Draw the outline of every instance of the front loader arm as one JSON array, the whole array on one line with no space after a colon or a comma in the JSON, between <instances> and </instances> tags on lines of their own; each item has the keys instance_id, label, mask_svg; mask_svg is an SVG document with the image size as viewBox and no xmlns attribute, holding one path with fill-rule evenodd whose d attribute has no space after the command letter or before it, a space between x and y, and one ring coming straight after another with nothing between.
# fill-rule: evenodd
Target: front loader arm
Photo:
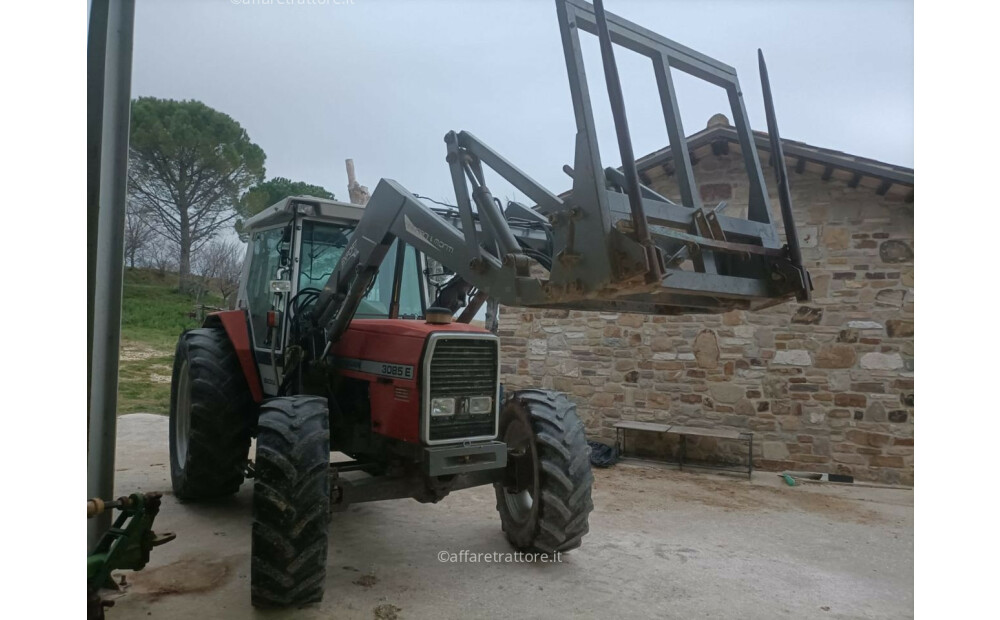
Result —
<instances>
[{"instance_id":1,"label":"front loader arm","mask_svg":"<svg viewBox=\"0 0 1000 620\"><path fill-rule=\"evenodd\" d=\"M380 181L349 244L316 303L313 326L331 343L345 331L394 240L400 239L446 267L477 292L461 317L466 320L486 298L511 306L660 314L711 313L736 309L755 310L793 299L808 300L812 284L802 262L766 68L760 55L761 76L786 243L780 241L735 69L610 13L583 0L555 0L577 128L571 191L557 197L468 132L450 132L444 137L457 206L447 213L428 207L398 183L387 179ZM703 205L697 188L671 76L673 71L683 72L726 90L748 180L746 217L725 214L726 204ZM680 198L676 203L639 183L612 49L615 44L652 60L667 129ZM581 32L598 35L623 166L621 170L602 168L580 40ZM511 202L504 210L486 187L486 169L498 174L534 203L531 208Z\"/></svg>"},{"instance_id":2,"label":"front loader arm","mask_svg":"<svg viewBox=\"0 0 1000 620\"><path fill-rule=\"evenodd\" d=\"M327 340L336 341L347 327L375 277L389 249L397 238L447 267L468 283L504 303L541 303L544 299L539 282L526 277L519 279L514 264L519 263L527 269L528 259L524 255L513 254L505 261L477 245L471 248L466 242L466 235L443 216L427 206L395 181L382 178L366 206L365 212L315 305L314 321L322 327ZM503 226L518 245L509 227L504 221ZM473 223L471 230L480 228Z\"/></svg>"}]
</instances>

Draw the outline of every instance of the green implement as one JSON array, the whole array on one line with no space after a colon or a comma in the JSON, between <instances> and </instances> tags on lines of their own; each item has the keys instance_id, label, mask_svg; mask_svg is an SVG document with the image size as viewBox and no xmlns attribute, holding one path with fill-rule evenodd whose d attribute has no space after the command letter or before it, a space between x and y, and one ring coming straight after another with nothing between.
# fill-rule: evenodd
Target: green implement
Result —
<instances>
[{"instance_id":1,"label":"green implement","mask_svg":"<svg viewBox=\"0 0 1000 620\"><path fill-rule=\"evenodd\" d=\"M151 549L172 540L176 537L173 533L157 535L152 531L152 525L160 506L161 494L152 492L143 494L137 493L108 502L98 499L88 500L88 519L109 510L118 509L120 513L110 528L103 534L96 547L87 557L88 593L88 618L103 618L103 608L114 603L107 601L102 602L98 595L100 588L118 589L111 576L112 570L141 570L148 563Z\"/></svg>"}]
</instances>

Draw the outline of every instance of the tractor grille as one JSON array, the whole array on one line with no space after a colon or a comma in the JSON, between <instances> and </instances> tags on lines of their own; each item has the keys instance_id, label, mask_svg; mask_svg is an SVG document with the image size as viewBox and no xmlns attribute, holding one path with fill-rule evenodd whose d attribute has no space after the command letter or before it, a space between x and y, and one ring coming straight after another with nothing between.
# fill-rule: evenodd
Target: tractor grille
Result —
<instances>
[{"instance_id":1,"label":"tractor grille","mask_svg":"<svg viewBox=\"0 0 1000 620\"><path fill-rule=\"evenodd\" d=\"M441 337L435 342L430 363L428 401L437 398L456 398L456 408L453 416L431 416L429 410L425 414L430 418L428 437L429 441L443 441L486 436L492 437L495 432L497 408L496 404L498 373L498 342L495 338ZM493 405L489 413L474 415L468 411L468 397L492 397Z\"/></svg>"}]
</instances>

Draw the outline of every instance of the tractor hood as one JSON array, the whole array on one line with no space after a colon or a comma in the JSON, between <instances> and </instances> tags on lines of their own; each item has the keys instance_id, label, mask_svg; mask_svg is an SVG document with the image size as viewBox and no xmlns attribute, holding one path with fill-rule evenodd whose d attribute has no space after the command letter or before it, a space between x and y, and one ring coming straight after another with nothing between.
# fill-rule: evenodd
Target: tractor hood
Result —
<instances>
[{"instance_id":1,"label":"tractor hood","mask_svg":"<svg viewBox=\"0 0 1000 620\"><path fill-rule=\"evenodd\" d=\"M433 332L456 332L489 333L486 329L465 323L433 324L421 320L407 319L354 319L350 324L349 331L356 331L371 334L391 335L420 338L422 339Z\"/></svg>"}]
</instances>

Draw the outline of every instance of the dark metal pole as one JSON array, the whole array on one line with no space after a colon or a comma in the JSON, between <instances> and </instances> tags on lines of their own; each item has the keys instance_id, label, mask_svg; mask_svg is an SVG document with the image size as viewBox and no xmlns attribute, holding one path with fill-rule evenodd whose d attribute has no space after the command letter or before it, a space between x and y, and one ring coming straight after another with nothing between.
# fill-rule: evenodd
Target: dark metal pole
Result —
<instances>
[{"instance_id":1,"label":"dark metal pole","mask_svg":"<svg viewBox=\"0 0 1000 620\"><path fill-rule=\"evenodd\" d=\"M117 390L123 269L131 73L134 17L134 0L93 0L88 47L88 68L104 69L97 75L88 75L88 106L99 106L99 110L88 109L88 147L95 147L99 157L88 162L88 225L97 229L88 231L89 306L90 328L88 463L88 497L111 498L114 494L114 465L116 441ZM107 512L88 522L88 551L94 548L103 532L110 526L111 513Z\"/></svg>"},{"instance_id":2,"label":"dark metal pole","mask_svg":"<svg viewBox=\"0 0 1000 620\"><path fill-rule=\"evenodd\" d=\"M100 182L100 167L102 136L101 130L104 104L104 76L107 35L108 2L94 2L91 6L91 13L89 18L90 30L88 38L88 81L87 88L88 106L87 110L88 120L87 153L88 165L87 180L88 230L87 238L88 276L88 337L87 346L88 382L87 386L88 428L89 433L89 413L92 370L93 334L94 322L94 295L98 239Z\"/></svg>"},{"instance_id":3,"label":"dark metal pole","mask_svg":"<svg viewBox=\"0 0 1000 620\"><path fill-rule=\"evenodd\" d=\"M662 277L660 262L655 246L651 240L642 202L639 180L624 103L619 74L614 55L614 50L607 23L603 0L594 0L595 18L600 45L605 76L622 162L622 168L625 178L625 188L628 196L636 239L645 249L649 269L648 276L649 281L659 281Z\"/></svg>"},{"instance_id":4,"label":"dark metal pole","mask_svg":"<svg viewBox=\"0 0 1000 620\"><path fill-rule=\"evenodd\" d=\"M776 176L778 195L787 241L790 261L797 266L802 267L802 259L799 241L795 227L788 181L786 165L779 133L767 69L762 50L758 49L759 66L766 116L767 126Z\"/></svg>"}]
</instances>

